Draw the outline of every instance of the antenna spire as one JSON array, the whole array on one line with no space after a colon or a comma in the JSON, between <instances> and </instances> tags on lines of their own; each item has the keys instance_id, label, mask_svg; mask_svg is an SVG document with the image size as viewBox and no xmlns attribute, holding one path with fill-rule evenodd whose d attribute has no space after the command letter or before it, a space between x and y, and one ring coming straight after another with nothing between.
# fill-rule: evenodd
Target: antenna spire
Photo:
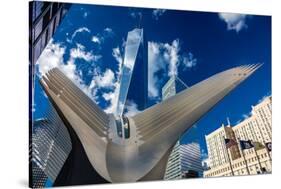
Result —
<instances>
[{"instance_id":1,"label":"antenna spire","mask_svg":"<svg viewBox=\"0 0 281 189\"><path fill-rule=\"evenodd\" d=\"M227 122L230 127L230 121L228 116L227 118Z\"/></svg>"},{"instance_id":2,"label":"antenna spire","mask_svg":"<svg viewBox=\"0 0 281 189\"><path fill-rule=\"evenodd\" d=\"M141 11L140 13L139 11L139 26L137 27L141 28L142 15Z\"/></svg>"}]
</instances>

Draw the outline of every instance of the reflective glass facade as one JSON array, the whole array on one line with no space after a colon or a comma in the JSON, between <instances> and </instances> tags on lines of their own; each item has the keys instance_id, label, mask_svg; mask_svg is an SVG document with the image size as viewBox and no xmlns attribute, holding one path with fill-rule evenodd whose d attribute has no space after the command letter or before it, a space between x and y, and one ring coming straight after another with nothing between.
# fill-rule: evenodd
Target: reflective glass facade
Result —
<instances>
[{"instance_id":1,"label":"reflective glass facade","mask_svg":"<svg viewBox=\"0 0 281 189\"><path fill-rule=\"evenodd\" d=\"M35 64L39 56L53 35L61 21L66 12L69 8L71 4L57 3L37 1L34 1L29 3L29 41L30 49L31 53L30 54L29 60L31 64Z\"/></svg>"},{"instance_id":2,"label":"reflective glass facade","mask_svg":"<svg viewBox=\"0 0 281 189\"><path fill-rule=\"evenodd\" d=\"M39 173L43 166L39 166L38 162L35 157L42 157L45 155L42 150L47 150L48 146L42 147L43 143L39 145L37 141L45 141L44 145L49 145L46 140L46 137L54 137L53 135L48 136L50 130L48 131L41 128L35 126L34 116L32 111L33 109L34 92L35 84L35 64L37 60L57 29L62 20L62 19L69 9L72 4L62 3L49 2L37 1L29 2L29 126L29 135L30 157L32 157L30 160L30 167L29 178L33 181L34 187L38 187L44 183L42 179L45 178L43 173L38 176ZM41 146L39 151L32 151L35 144ZM48 129L53 129L59 126L51 124L52 126ZM56 159L64 158L64 157L49 157L58 160ZM70 143L70 139L65 139L61 139L67 141L67 143ZM62 162L57 162L58 164L51 166L56 167ZM47 175L53 180L54 177L50 177L49 173L45 175ZM54 150L59 146L53 146ZM34 152L38 152L36 156L34 156ZM42 184L37 185L36 182L40 182ZM60 145L55 143L54 143L54 145ZM64 127L62 121L61 123ZM53 175L57 173L52 173Z\"/></svg>"},{"instance_id":3,"label":"reflective glass facade","mask_svg":"<svg viewBox=\"0 0 281 189\"><path fill-rule=\"evenodd\" d=\"M174 147L170 156L169 159L166 170L164 179L166 180L170 180L177 179L195 177L202 176L202 168L200 158L200 147L198 143L180 144L179 140ZM196 173L192 176L185 173L191 172Z\"/></svg>"},{"instance_id":4,"label":"reflective glass facade","mask_svg":"<svg viewBox=\"0 0 281 189\"><path fill-rule=\"evenodd\" d=\"M162 99L165 100L169 98L170 97L171 97L185 89L189 87L176 76L171 76L171 77L168 81L164 86L162 89Z\"/></svg>"},{"instance_id":5,"label":"reflective glass facade","mask_svg":"<svg viewBox=\"0 0 281 189\"><path fill-rule=\"evenodd\" d=\"M116 115L121 115L127 112L127 106L133 103L137 105L138 110L144 110L147 105L148 86L147 79L147 66L148 68L147 59L147 44L144 39L143 29L136 28L128 33L125 49L124 59L123 64L120 81L120 90L118 99L118 103L116 113Z\"/></svg>"},{"instance_id":6,"label":"reflective glass facade","mask_svg":"<svg viewBox=\"0 0 281 189\"><path fill-rule=\"evenodd\" d=\"M44 184L49 177L49 182L53 183L56 179L68 156L72 148L72 145L69 134L67 130L59 116L54 109L51 104L49 104L46 111L44 118L41 118L34 121L32 131L32 142L30 146L31 148L31 155L32 177L32 187L36 187L38 183Z\"/></svg>"},{"instance_id":7,"label":"reflective glass facade","mask_svg":"<svg viewBox=\"0 0 281 189\"><path fill-rule=\"evenodd\" d=\"M200 151L200 147L198 143L195 143L194 139L197 135L196 128L192 127L184 134L187 144L180 144L180 139L178 140L171 153L168 161L164 178L167 180L183 178L184 177L189 177L187 173L188 171L192 171L197 174L197 177L202 175L203 170L201 164ZM167 82L162 89L162 99L165 100L175 95L188 87L182 80L176 76L172 76Z\"/></svg>"}]
</instances>

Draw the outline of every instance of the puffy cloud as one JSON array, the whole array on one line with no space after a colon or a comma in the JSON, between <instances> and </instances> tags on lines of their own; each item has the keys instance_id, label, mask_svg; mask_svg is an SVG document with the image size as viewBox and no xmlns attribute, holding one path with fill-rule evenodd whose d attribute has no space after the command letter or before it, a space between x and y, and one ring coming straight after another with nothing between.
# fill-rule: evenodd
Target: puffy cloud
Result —
<instances>
[{"instance_id":1,"label":"puffy cloud","mask_svg":"<svg viewBox=\"0 0 281 189\"><path fill-rule=\"evenodd\" d=\"M167 11L164 9L154 9L152 12L152 17L156 20L158 20L160 16L161 16Z\"/></svg>"},{"instance_id":2,"label":"puffy cloud","mask_svg":"<svg viewBox=\"0 0 281 189\"><path fill-rule=\"evenodd\" d=\"M104 92L102 95L102 96L109 104L105 110L106 113L111 113L115 114L117 109L117 105L119 96L120 88L120 78L122 66L122 58L120 50L120 48L118 47L112 49L112 55L118 63L118 68L116 72L115 71L115 76L114 80L112 84L112 90L108 92Z\"/></svg>"},{"instance_id":3,"label":"puffy cloud","mask_svg":"<svg viewBox=\"0 0 281 189\"><path fill-rule=\"evenodd\" d=\"M92 36L91 41L100 45L101 44L105 41L105 39L113 36L114 34L113 30L112 29L107 27L107 28L104 29L101 33L97 33L97 34Z\"/></svg>"},{"instance_id":4,"label":"puffy cloud","mask_svg":"<svg viewBox=\"0 0 281 189\"><path fill-rule=\"evenodd\" d=\"M247 27L246 21L247 15L243 14L229 13L219 13L219 18L224 21L227 25L227 30L235 30L237 33L243 29L247 28Z\"/></svg>"},{"instance_id":5,"label":"puffy cloud","mask_svg":"<svg viewBox=\"0 0 281 189\"><path fill-rule=\"evenodd\" d=\"M93 37L92 35L92 42L96 43L101 44L101 41L99 37L94 35Z\"/></svg>"},{"instance_id":6,"label":"puffy cloud","mask_svg":"<svg viewBox=\"0 0 281 189\"><path fill-rule=\"evenodd\" d=\"M105 69L107 70L103 73L99 73L99 74L95 76L93 81L95 82L97 87L110 88L114 87L115 76L114 75L113 71L110 69Z\"/></svg>"},{"instance_id":7,"label":"puffy cloud","mask_svg":"<svg viewBox=\"0 0 281 189\"><path fill-rule=\"evenodd\" d=\"M116 76L112 85L113 90L109 92L105 93L102 95L105 100L109 102L109 105L105 110L106 113L116 113L118 100L119 96L120 86L120 77L122 66L122 58L120 50L120 48L118 47L112 49L112 55L116 60L118 63L118 69L116 72Z\"/></svg>"},{"instance_id":8,"label":"puffy cloud","mask_svg":"<svg viewBox=\"0 0 281 189\"><path fill-rule=\"evenodd\" d=\"M63 56L65 53L65 47L58 43L54 43L52 38L44 50L36 63L38 66L38 70L41 75L43 75L49 70L55 67L59 67L59 65L63 65Z\"/></svg>"},{"instance_id":9,"label":"puffy cloud","mask_svg":"<svg viewBox=\"0 0 281 189\"><path fill-rule=\"evenodd\" d=\"M148 45L148 94L150 98L155 98L159 96L160 85L159 81L160 77L157 73L162 70L168 70L168 76L177 76L178 74L178 66L182 66L184 70L196 66L197 62L197 61L196 57L195 59L192 53L181 53L180 43L178 39L174 39L171 44L167 43L163 43L149 42Z\"/></svg>"},{"instance_id":10,"label":"puffy cloud","mask_svg":"<svg viewBox=\"0 0 281 189\"><path fill-rule=\"evenodd\" d=\"M118 100L119 96L120 86L120 77L122 66L122 58L120 50L120 48L118 47L112 49L112 55L118 63L118 70L114 73L116 73L116 76L113 83L112 84L112 88L113 90L109 92L103 93L102 97L107 101L109 102L109 104L107 108L105 110L106 113L116 113Z\"/></svg>"},{"instance_id":11,"label":"puffy cloud","mask_svg":"<svg viewBox=\"0 0 281 189\"><path fill-rule=\"evenodd\" d=\"M99 67L93 67L92 72L93 76L91 80L87 86L85 82L81 71L82 70L78 70L74 60L78 59L82 59L86 61L95 61L99 59L94 55L90 52L86 52L85 48L82 44L77 44L76 47L69 50L70 57L65 63L63 57L66 52L66 47L59 43L54 43L52 39L47 46L38 60L37 65L40 75L44 75L46 72L52 68L57 67L70 79L86 94L99 105L100 100L100 96L98 96L98 91L102 92L102 98L110 104L105 108L105 112L110 113L115 113L119 94L120 85L119 81L121 70L122 60L120 51L119 47L114 48L112 54L116 59L118 63L118 69L115 73L110 69L106 69L102 72Z\"/></svg>"},{"instance_id":12,"label":"puffy cloud","mask_svg":"<svg viewBox=\"0 0 281 189\"><path fill-rule=\"evenodd\" d=\"M104 110L106 113L114 113L112 114L116 113L117 106L119 94L120 86L120 84L118 80L116 80L114 84L114 90L110 92L106 93L102 93L104 94L102 95L105 100L109 102L109 103L108 107Z\"/></svg>"},{"instance_id":13,"label":"puffy cloud","mask_svg":"<svg viewBox=\"0 0 281 189\"><path fill-rule=\"evenodd\" d=\"M165 66L163 58L162 53L160 53L160 49L162 45L154 42L149 42L148 45L148 93L149 97L157 97L159 94L159 92L157 84L159 78L158 77L156 74L159 70L165 68Z\"/></svg>"},{"instance_id":14,"label":"puffy cloud","mask_svg":"<svg viewBox=\"0 0 281 189\"><path fill-rule=\"evenodd\" d=\"M123 60L121 55L120 48L118 47L114 48L113 47L112 54L112 55L119 64L120 65L121 65Z\"/></svg>"},{"instance_id":15,"label":"puffy cloud","mask_svg":"<svg viewBox=\"0 0 281 189\"><path fill-rule=\"evenodd\" d=\"M75 61L78 58L84 59L86 61L97 61L99 56L85 51L85 47L80 44L77 44L77 47L70 49L70 57L65 63L63 57L66 52L66 47L59 43L56 43L51 39L39 58L36 64L38 69L39 75L43 75L52 68L57 67L71 80L83 91L91 98L94 100L96 99L96 95L97 89L92 86L87 86L84 81L82 77L83 77L80 71L78 71L76 66ZM106 85L111 74L107 72L106 76L104 81L100 81L101 85Z\"/></svg>"},{"instance_id":16,"label":"puffy cloud","mask_svg":"<svg viewBox=\"0 0 281 189\"><path fill-rule=\"evenodd\" d=\"M74 59L75 59L79 58L84 60L88 62L92 61L96 61L101 58L101 55L93 55L93 53L91 52L87 52L85 51L85 47L82 45L78 43L76 44L77 48L72 48L70 51L70 57Z\"/></svg>"},{"instance_id":17,"label":"puffy cloud","mask_svg":"<svg viewBox=\"0 0 281 189\"><path fill-rule=\"evenodd\" d=\"M185 69L187 68L191 68L197 65L197 60L191 52L190 52L185 56L184 56L182 60L184 65L185 65Z\"/></svg>"},{"instance_id":18,"label":"puffy cloud","mask_svg":"<svg viewBox=\"0 0 281 189\"><path fill-rule=\"evenodd\" d=\"M137 106L137 105L134 101L130 100L132 101L127 101L126 104L126 110L125 115L128 116L133 116L140 112L140 111Z\"/></svg>"},{"instance_id":19,"label":"puffy cloud","mask_svg":"<svg viewBox=\"0 0 281 189\"><path fill-rule=\"evenodd\" d=\"M179 62L179 54L178 54L180 50L179 44L179 40L177 39L173 41L171 45L167 43L164 44L164 59L168 62L169 66L169 68L168 75L171 76L178 75L177 65Z\"/></svg>"}]
</instances>

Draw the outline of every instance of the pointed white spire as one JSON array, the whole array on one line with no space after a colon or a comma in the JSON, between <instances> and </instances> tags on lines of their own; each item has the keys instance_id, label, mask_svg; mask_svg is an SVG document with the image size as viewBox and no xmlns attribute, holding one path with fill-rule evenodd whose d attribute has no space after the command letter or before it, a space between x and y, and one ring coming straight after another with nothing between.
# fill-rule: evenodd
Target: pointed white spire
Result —
<instances>
[{"instance_id":1,"label":"pointed white spire","mask_svg":"<svg viewBox=\"0 0 281 189\"><path fill-rule=\"evenodd\" d=\"M227 119L227 123L230 127L230 121L228 116Z\"/></svg>"}]
</instances>

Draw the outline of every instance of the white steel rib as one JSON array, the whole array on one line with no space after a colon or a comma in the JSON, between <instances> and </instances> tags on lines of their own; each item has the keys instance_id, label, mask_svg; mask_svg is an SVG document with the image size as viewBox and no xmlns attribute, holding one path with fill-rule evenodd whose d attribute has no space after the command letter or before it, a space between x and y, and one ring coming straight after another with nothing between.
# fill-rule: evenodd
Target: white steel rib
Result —
<instances>
[{"instance_id":1,"label":"white steel rib","mask_svg":"<svg viewBox=\"0 0 281 189\"><path fill-rule=\"evenodd\" d=\"M260 64L241 66L224 71L202 81L166 100L143 111L132 117L124 117L129 126L130 137L125 139L118 136L116 126L116 118L111 114L108 115L101 109L70 80L57 68L50 70L40 81L44 89L49 97L56 106L62 113L76 133L80 140L91 164L103 178L110 182L131 182L141 180L148 180L163 179L168 158L172 148L178 138L225 96L260 67Z\"/></svg>"}]
</instances>

